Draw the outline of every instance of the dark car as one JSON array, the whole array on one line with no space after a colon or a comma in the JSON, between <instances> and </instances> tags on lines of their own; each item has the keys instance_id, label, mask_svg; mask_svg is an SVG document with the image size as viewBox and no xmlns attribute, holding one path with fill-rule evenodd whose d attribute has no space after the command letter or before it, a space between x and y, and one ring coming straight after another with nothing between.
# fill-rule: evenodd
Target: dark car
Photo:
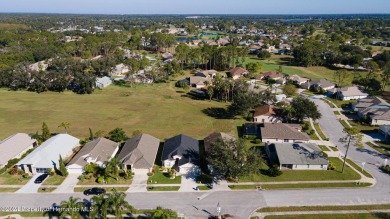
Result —
<instances>
[{"instance_id":1,"label":"dark car","mask_svg":"<svg viewBox=\"0 0 390 219\"><path fill-rule=\"evenodd\" d=\"M36 179L34 182L34 183L38 184L43 182L48 176L48 174L43 174L38 177Z\"/></svg>"},{"instance_id":2,"label":"dark car","mask_svg":"<svg viewBox=\"0 0 390 219\"><path fill-rule=\"evenodd\" d=\"M101 188L99 188L93 187L95 188L88 189L84 191L84 195L95 195L104 194L106 193L105 189Z\"/></svg>"}]
</instances>

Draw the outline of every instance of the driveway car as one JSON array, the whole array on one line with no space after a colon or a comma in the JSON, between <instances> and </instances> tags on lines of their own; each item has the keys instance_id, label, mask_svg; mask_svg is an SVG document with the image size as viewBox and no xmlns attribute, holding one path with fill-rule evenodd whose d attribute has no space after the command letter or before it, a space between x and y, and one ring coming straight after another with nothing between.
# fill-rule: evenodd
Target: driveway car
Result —
<instances>
[{"instance_id":1,"label":"driveway car","mask_svg":"<svg viewBox=\"0 0 390 219\"><path fill-rule=\"evenodd\" d=\"M48 174L43 174L38 177L37 178L34 182L34 183L38 184L43 182L48 176Z\"/></svg>"}]
</instances>

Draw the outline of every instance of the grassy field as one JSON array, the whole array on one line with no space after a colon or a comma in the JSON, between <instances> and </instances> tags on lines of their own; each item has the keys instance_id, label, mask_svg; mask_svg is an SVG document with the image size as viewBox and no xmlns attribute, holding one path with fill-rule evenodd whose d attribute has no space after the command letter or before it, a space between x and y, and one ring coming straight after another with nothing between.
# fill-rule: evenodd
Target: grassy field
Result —
<instances>
[{"instance_id":1,"label":"grassy field","mask_svg":"<svg viewBox=\"0 0 390 219\"><path fill-rule=\"evenodd\" d=\"M270 216L266 216L265 219L310 219L314 218L319 219L379 219L388 218L390 217L390 213L386 213L376 212L374 213L368 213L348 214L322 214L296 215L282 215L278 216L274 215Z\"/></svg>"},{"instance_id":2,"label":"grassy field","mask_svg":"<svg viewBox=\"0 0 390 219\"><path fill-rule=\"evenodd\" d=\"M107 191L105 192L111 192L115 189L118 192L125 192L130 188L128 187L105 187L103 188ZM93 188L91 187L75 187L74 190L74 192L83 192L88 189Z\"/></svg>"},{"instance_id":3,"label":"grassy field","mask_svg":"<svg viewBox=\"0 0 390 219\"><path fill-rule=\"evenodd\" d=\"M364 183L359 184L353 183L303 183L301 184L273 184L253 185L229 185L229 187L233 190L256 190L256 186L260 186L264 189L268 190L287 189L295 189L316 188L340 188L351 187L349 188L364 187L369 186L372 184Z\"/></svg>"},{"instance_id":4,"label":"grassy field","mask_svg":"<svg viewBox=\"0 0 390 219\"><path fill-rule=\"evenodd\" d=\"M148 180L148 184L154 184L152 183L162 184L180 184L181 182L181 176L176 176L175 179L171 179L166 175L164 173L160 172L159 167L155 167L155 171L154 175L149 177Z\"/></svg>"},{"instance_id":5,"label":"grassy field","mask_svg":"<svg viewBox=\"0 0 390 219\"><path fill-rule=\"evenodd\" d=\"M341 159L329 157L331 158L327 158L332 162L335 167L335 170L284 170L282 175L277 177L271 177L266 175L260 174L253 174L246 177L240 178L240 182L270 182L277 181L281 182L288 181L312 181L335 180L356 180L360 179L360 175L347 166L344 173L341 173L342 163Z\"/></svg>"},{"instance_id":6,"label":"grassy field","mask_svg":"<svg viewBox=\"0 0 390 219\"><path fill-rule=\"evenodd\" d=\"M171 83L148 85L139 85L135 88L119 87L113 85L103 90L96 90L92 95L78 95L71 92L58 93L48 92L39 94L25 91L9 91L5 89L0 89L0 139L2 139L19 132L34 133L41 130L42 122L47 122L51 132L63 132L63 128L57 128L62 121L71 123L69 134L82 138L89 136L89 127L95 132L101 130L108 132L117 127L123 128L130 137L133 131L140 130L162 139L168 138L181 133L197 138L203 138L214 131L221 131L235 134L237 126L243 123L244 119L221 119L216 112L221 112L227 107L226 103L204 100L194 100L183 93L183 89L175 88L173 80Z\"/></svg>"},{"instance_id":7,"label":"grassy field","mask_svg":"<svg viewBox=\"0 0 390 219\"><path fill-rule=\"evenodd\" d=\"M3 173L5 174L0 175L0 185L23 185L27 183L31 178L32 177L24 178L22 176L16 175L14 176L7 173Z\"/></svg>"},{"instance_id":8,"label":"grassy field","mask_svg":"<svg viewBox=\"0 0 390 219\"><path fill-rule=\"evenodd\" d=\"M41 184L44 185L58 185L62 184L62 183L65 179L67 177L65 177L58 175L52 175L54 176L50 176Z\"/></svg>"},{"instance_id":9,"label":"grassy field","mask_svg":"<svg viewBox=\"0 0 390 219\"><path fill-rule=\"evenodd\" d=\"M154 187L152 186L148 186L147 189L147 191L178 191L180 188L180 186L158 186Z\"/></svg>"}]
</instances>

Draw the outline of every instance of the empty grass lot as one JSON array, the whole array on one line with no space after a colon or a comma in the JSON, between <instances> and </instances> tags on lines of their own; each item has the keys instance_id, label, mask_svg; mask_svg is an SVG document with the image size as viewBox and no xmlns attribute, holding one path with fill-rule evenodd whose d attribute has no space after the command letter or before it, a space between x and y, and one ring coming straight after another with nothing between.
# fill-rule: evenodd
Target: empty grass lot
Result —
<instances>
[{"instance_id":1,"label":"empty grass lot","mask_svg":"<svg viewBox=\"0 0 390 219\"><path fill-rule=\"evenodd\" d=\"M5 89L0 89L0 140L18 132L33 133L41 130L42 122L46 122L51 132L64 132L62 128L57 127L63 121L71 123L69 134L82 138L89 136L89 127L95 132L101 130L108 132L117 127L123 128L129 136L137 129L161 139L169 138L181 133L200 139L215 131L221 131L235 134L237 127L246 121L242 119L220 119L216 112L226 109L227 103L204 100L195 100L183 95L183 89L175 88L174 81L167 83L149 85L139 85L135 88L121 87L112 85L103 90L97 90L91 95L78 95L71 92L58 93L48 92L39 94L25 91L9 91ZM208 108L214 109L208 111Z\"/></svg>"},{"instance_id":2,"label":"empty grass lot","mask_svg":"<svg viewBox=\"0 0 390 219\"><path fill-rule=\"evenodd\" d=\"M313 181L336 180L356 180L360 179L360 175L347 166L344 173L341 173L342 163L340 159L331 157L327 159L332 162L335 167L335 170L283 170L283 175L276 177L271 177L266 175L260 174L253 174L249 176L240 178L240 182L271 182L276 181L274 182L295 181Z\"/></svg>"}]
</instances>

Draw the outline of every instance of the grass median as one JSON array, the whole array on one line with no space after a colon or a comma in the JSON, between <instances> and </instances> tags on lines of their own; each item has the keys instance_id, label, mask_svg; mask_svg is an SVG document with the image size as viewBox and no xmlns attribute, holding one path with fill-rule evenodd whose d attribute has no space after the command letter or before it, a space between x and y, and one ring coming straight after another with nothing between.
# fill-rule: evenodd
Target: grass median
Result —
<instances>
[{"instance_id":1,"label":"grass median","mask_svg":"<svg viewBox=\"0 0 390 219\"><path fill-rule=\"evenodd\" d=\"M268 207L257 210L257 212L281 212L302 211L331 211L352 210L379 210L390 209L390 204L386 204L384 205L361 205L341 206L301 206L281 207Z\"/></svg>"},{"instance_id":2,"label":"grass median","mask_svg":"<svg viewBox=\"0 0 390 219\"><path fill-rule=\"evenodd\" d=\"M180 188L180 186L154 186L156 187L152 186L148 186L147 189L147 191L178 191Z\"/></svg>"},{"instance_id":3,"label":"grass median","mask_svg":"<svg viewBox=\"0 0 390 219\"><path fill-rule=\"evenodd\" d=\"M261 187L262 189L269 190L290 189L298 189L319 188L354 188L371 186L373 184L367 183L362 183L358 184L354 183L305 183L299 184L270 184L248 185L229 185L229 187L233 190L257 190L258 187Z\"/></svg>"},{"instance_id":4,"label":"grass median","mask_svg":"<svg viewBox=\"0 0 390 219\"><path fill-rule=\"evenodd\" d=\"M321 219L379 219L390 218L390 213L374 212L372 213L360 213L352 214L354 213L342 214L318 214L298 215L274 215L266 216L265 219L314 219L312 218Z\"/></svg>"}]
</instances>

